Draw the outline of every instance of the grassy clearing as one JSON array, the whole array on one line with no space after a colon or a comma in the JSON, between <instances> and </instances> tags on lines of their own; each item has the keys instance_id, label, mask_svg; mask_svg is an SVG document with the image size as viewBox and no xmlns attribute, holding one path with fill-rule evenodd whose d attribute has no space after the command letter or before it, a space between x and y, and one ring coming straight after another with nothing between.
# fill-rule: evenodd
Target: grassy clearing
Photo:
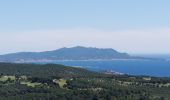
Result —
<instances>
[{"instance_id":1,"label":"grassy clearing","mask_svg":"<svg viewBox=\"0 0 170 100\"><path fill-rule=\"evenodd\" d=\"M14 76L2 76L0 79L1 82L4 82L8 80L9 79L13 81L17 80L16 79L16 77Z\"/></svg>"},{"instance_id":2,"label":"grassy clearing","mask_svg":"<svg viewBox=\"0 0 170 100\"><path fill-rule=\"evenodd\" d=\"M21 82L20 84L26 85L32 87L38 86L42 84L43 83L38 83L34 82L36 83L26 82Z\"/></svg>"},{"instance_id":3,"label":"grassy clearing","mask_svg":"<svg viewBox=\"0 0 170 100\"><path fill-rule=\"evenodd\" d=\"M150 81L152 79L149 77L143 77L143 80Z\"/></svg>"},{"instance_id":4,"label":"grassy clearing","mask_svg":"<svg viewBox=\"0 0 170 100\"><path fill-rule=\"evenodd\" d=\"M24 75L19 77L23 80L27 80L27 76Z\"/></svg>"},{"instance_id":5,"label":"grassy clearing","mask_svg":"<svg viewBox=\"0 0 170 100\"><path fill-rule=\"evenodd\" d=\"M65 86L67 84L65 79L58 79L60 80L54 79L53 82L59 84L60 89L61 88L64 88L64 84Z\"/></svg>"},{"instance_id":6,"label":"grassy clearing","mask_svg":"<svg viewBox=\"0 0 170 100\"><path fill-rule=\"evenodd\" d=\"M170 83L166 83L168 84L159 84L159 87L170 87Z\"/></svg>"}]
</instances>

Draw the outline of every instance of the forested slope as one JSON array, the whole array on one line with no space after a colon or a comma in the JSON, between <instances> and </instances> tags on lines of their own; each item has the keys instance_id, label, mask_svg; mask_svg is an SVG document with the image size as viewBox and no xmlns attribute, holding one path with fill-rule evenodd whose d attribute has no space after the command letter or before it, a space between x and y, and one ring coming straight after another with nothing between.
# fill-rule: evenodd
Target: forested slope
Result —
<instances>
[{"instance_id":1,"label":"forested slope","mask_svg":"<svg viewBox=\"0 0 170 100\"><path fill-rule=\"evenodd\" d=\"M0 63L0 100L170 100L170 78L161 78L145 76L137 76L119 75L115 75L93 72L79 68L69 67L61 65L49 64L44 65L34 64L20 64L4 63Z\"/></svg>"}]
</instances>

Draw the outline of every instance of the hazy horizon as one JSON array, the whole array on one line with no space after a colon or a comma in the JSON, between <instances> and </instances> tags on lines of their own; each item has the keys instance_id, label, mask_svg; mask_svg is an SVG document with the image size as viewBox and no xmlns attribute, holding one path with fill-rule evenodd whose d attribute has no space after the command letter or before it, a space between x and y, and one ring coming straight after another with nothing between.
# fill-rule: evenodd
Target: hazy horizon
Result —
<instances>
[{"instance_id":1,"label":"hazy horizon","mask_svg":"<svg viewBox=\"0 0 170 100\"><path fill-rule=\"evenodd\" d=\"M108 48L112 48L120 52L125 52L131 54L170 54L170 45L169 47L170 39L170 14L169 12L170 8L169 3L170 5L170 0L144 0L140 1L132 0L129 1L125 0L121 1L111 0L106 1L100 0L88 0L84 1L74 0L71 1L67 0L60 1L52 0L31 0L27 1L19 0L14 1L10 0L8 1L2 1L0 4L0 10L1 14L0 19L0 54L3 54L28 51L31 52L36 52L53 50L65 47L83 46L87 47Z\"/></svg>"}]
</instances>

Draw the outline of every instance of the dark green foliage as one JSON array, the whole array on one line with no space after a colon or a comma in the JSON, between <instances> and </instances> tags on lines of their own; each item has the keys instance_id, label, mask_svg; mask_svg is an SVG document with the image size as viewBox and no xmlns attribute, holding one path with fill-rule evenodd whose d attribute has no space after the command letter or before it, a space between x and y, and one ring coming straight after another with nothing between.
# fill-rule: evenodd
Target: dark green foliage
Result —
<instances>
[{"instance_id":1,"label":"dark green foliage","mask_svg":"<svg viewBox=\"0 0 170 100\"><path fill-rule=\"evenodd\" d=\"M166 84L170 83L170 78L160 78L152 77L151 80L146 80L142 79L146 76L131 76L125 75L121 76L111 75L93 72L83 69L79 68L67 67L62 65L48 64L44 65L32 64L20 64L4 63L0 63L0 77L7 76L14 76L17 78L14 80L8 79L5 81L0 81L0 100L170 100L170 87L166 86ZM23 75L28 77L24 82L41 83L33 87L21 84L23 80L21 78ZM62 87L57 83L52 82L55 78L57 80L62 79L66 80L66 84Z\"/></svg>"},{"instance_id":2,"label":"dark green foliage","mask_svg":"<svg viewBox=\"0 0 170 100\"><path fill-rule=\"evenodd\" d=\"M58 78L62 78L79 77L96 76L100 76L99 73L95 73L84 69L79 68L67 67L63 65L49 64L44 65L36 64L20 64L4 63L0 63L0 73L3 75L25 75L29 77L30 75L30 77L47 78L54 78L54 77Z\"/></svg>"}]
</instances>

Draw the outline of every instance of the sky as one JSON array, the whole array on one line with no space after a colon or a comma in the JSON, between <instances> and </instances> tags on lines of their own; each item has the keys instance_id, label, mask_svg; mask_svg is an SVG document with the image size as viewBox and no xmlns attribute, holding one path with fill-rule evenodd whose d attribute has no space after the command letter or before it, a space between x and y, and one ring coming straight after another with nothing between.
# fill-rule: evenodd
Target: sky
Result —
<instances>
[{"instance_id":1,"label":"sky","mask_svg":"<svg viewBox=\"0 0 170 100\"><path fill-rule=\"evenodd\" d=\"M41 51L54 50L63 47L85 46L89 47L108 48L112 48L121 52L126 52L132 54L170 54L170 5L170 0L1 0L0 3L0 54L4 54L8 53L26 51L34 51L38 52Z\"/></svg>"}]
</instances>

